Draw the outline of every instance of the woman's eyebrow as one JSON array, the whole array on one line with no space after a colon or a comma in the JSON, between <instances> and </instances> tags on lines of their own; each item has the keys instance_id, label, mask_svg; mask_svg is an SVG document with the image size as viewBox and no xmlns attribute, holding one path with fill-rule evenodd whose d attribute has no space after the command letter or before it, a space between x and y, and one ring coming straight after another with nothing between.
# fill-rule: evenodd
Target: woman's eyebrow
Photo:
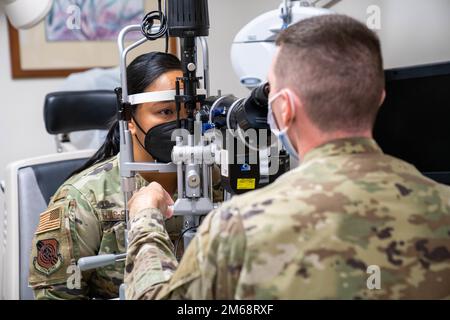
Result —
<instances>
[{"instance_id":1,"label":"woman's eyebrow","mask_svg":"<svg viewBox=\"0 0 450 320\"><path fill-rule=\"evenodd\" d=\"M163 101L161 102L156 102L150 107L153 108L166 107L171 106L176 107L175 105L175 101Z\"/></svg>"}]
</instances>

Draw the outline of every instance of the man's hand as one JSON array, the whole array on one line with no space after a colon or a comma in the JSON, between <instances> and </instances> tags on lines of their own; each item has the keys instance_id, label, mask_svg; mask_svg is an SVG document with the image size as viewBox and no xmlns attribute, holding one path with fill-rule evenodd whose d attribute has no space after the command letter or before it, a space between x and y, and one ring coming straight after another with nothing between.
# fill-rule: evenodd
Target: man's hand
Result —
<instances>
[{"instance_id":1,"label":"man's hand","mask_svg":"<svg viewBox=\"0 0 450 320\"><path fill-rule=\"evenodd\" d=\"M128 203L130 219L132 219L138 213L143 210L148 209L155 208L160 210L163 215L167 218L171 218L173 214L173 209L168 207L174 203L171 197L164 189L161 185L155 182L151 182L147 187L142 188L137 192L133 196Z\"/></svg>"}]
</instances>

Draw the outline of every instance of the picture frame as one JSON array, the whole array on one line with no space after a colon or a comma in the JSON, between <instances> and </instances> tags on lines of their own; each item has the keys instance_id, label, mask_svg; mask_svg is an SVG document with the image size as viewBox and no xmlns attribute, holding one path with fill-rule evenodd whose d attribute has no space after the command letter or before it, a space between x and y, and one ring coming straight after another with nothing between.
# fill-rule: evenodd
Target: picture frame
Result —
<instances>
[{"instance_id":1,"label":"picture frame","mask_svg":"<svg viewBox=\"0 0 450 320\"><path fill-rule=\"evenodd\" d=\"M73 73L81 72L94 68L106 68L118 66L120 62L117 41L94 40L86 41L69 41L51 42L47 41L45 20L36 26L28 30L16 30L8 21L8 29L10 49L12 79L40 78L49 78L66 77ZM135 57L143 53L154 51L165 51L166 40L163 38L155 41L149 41L137 49L132 51L127 60L128 64ZM144 13L154 10L157 6L157 0L144 0ZM169 38L169 52L173 54L177 55L177 42L176 38ZM126 43L131 44L134 40Z\"/></svg>"}]
</instances>

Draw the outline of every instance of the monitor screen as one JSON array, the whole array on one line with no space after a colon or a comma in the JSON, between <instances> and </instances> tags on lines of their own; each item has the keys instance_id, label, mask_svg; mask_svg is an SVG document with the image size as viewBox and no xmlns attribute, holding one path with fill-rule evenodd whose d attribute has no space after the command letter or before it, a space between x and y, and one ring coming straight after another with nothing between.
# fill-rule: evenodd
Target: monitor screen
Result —
<instances>
[{"instance_id":1,"label":"monitor screen","mask_svg":"<svg viewBox=\"0 0 450 320\"><path fill-rule=\"evenodd\" d=\"M435 180L450 185L450 62L431 65L405 68L386 71L386 99L380 110L374 129L375 138L385 153L392 155L415 165L417 169Z\"/></svg>"}]
</instances>

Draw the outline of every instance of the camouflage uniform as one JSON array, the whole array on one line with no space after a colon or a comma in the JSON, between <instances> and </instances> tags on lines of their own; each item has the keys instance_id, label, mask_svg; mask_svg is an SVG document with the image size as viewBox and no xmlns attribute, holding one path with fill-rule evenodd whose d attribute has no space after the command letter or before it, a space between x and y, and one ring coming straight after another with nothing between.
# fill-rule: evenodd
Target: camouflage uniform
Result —
<instances>
[{"instance_id":1,"label":"camouflage uniform","mask_svg":"<svg viewBox=\"0 0 450 320\"><path fill-rule=\"evenodd\" d=\"M379 299L450 298L450 189L423 176L410 164L384 154L373 140L361 138L337 140L323 145L308 153L299 167L281 177L274 183L260 190L235 197L207 216L178 267L173 255L173 249L163 225L162 214L156 209L145 209L131 221L130 239L125 278L128 299L176 298L205 299ZM377 290L376 270L378 266L380 286Z\"/></svg>"},{"instance_id":2,"label":"camouflage uniform","mask_svg":"<svg viewBox=\"0 0 450 320\"><path fill-rule=\"evenodd\" d=\"M119 161L117 156L98 164L69 179L59 189L51 200L47 211L41 215L39 225L33 240L30 267L29 285L33 288L36 299L68 299L101 298L109 299L118 297L118 289L123 280L124 261L111 266L88 271L82 273L81 287L77 289L74 273L77 260L82 257L113 253L125 253L124 242L124 232L125 224L123 194L120 187ZM166 221L167 227L173 239L179 234L182 227L182 219L179 217ZM139 175L136 180L138 189L144 186L148 183Z\"/></svg>"}]
</instances>

